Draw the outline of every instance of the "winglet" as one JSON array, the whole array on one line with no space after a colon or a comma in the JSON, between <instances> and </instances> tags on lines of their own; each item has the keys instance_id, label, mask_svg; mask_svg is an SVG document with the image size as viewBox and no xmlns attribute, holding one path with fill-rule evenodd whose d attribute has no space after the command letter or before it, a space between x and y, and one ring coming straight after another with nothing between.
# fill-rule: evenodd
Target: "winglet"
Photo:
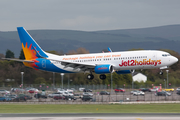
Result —
<instances>
[{"instance_id":1,"label":"winglet","mask_svg":"<svg viewBox=\"0 0 180 120\"><path fill-rule=\"evenodd\" d=\"M108 47L108 51L111 52L113 51Z\"/></svg>"}]
</instances>

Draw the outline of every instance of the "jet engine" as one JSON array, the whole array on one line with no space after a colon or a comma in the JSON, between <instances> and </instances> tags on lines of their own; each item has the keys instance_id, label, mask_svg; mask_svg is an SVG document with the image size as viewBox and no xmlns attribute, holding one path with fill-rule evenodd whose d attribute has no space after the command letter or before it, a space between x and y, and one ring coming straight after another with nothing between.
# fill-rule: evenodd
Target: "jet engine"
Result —
<instances>
[{"instance_id":1,"label":"jet engine","mask_svg":"<svg viewBox=\"0 0 180 120\"><path fill-rule=\"evenodd\" d=\"M109 64L104 64L106 65L100 65L96 66L94 70L96 74L101 74L112 73L113 71L113 66Z\"/></svg>"}]
</instances>

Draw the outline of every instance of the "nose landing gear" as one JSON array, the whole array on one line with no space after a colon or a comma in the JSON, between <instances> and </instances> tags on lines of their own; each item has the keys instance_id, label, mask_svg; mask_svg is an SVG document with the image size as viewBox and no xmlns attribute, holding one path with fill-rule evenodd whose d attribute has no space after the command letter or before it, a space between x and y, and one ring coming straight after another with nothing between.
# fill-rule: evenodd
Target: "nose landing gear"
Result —
<instances>
[{"instance_id":1,"label":"nose landing gear","mask_svg":"<svg viewBox=\"0 0 180 120\"><path fill-rule=\"evenodd\" d=\"M159 74L162 75L163 75L163 71L161 70Z\"/></svg>"}]
</instances>

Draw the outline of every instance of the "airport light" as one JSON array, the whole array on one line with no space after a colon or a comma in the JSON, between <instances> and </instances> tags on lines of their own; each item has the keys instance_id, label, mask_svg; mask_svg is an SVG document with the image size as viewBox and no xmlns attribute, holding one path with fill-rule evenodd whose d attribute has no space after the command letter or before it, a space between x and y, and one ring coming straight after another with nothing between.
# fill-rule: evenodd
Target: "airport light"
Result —
<instances>
[{"instance_id":1,"label":"airport light","mask_svg":"<svg viewBox=\"0 0 180 120\"><path fill-rule=\"evenodd\" d=\"M167 74L167 90L169 88L168 79L168 74L169 70L166 70Z\"/></svg>"},{"instance_id":2,"label":"airport light","mask_svg":"<svg viewBox=\"0 0 180 120\"><path fill-rule=\"evenodd\" d=\"M22 90L23 88L23 76L24 72L21 72L22 82Z\"/></svg>"},{"instance_id":3,"label":"airport light","mask_svg":"<svg viewBox=\"0 0 180 120\"><path fill-rule=\"evenodd\" d=\"M165 85L164 86L166 90L166 79L164 79Z\"/></svg>"},{"instance_id":4,"label":"airport light","mask_svg":"<svg viewBox=\"0 0 180 120\"><path fill-rule=\"evenodd\" d=\"M162 87L160 83L160 88L162 91Z\"/></svg>"},{"instance_id":5,"label":"airport light","mask_svg":"<svg viewBox=\"0 0 180 120\"><path fill-rule=\"evenodd\" d=\"M55 88L55 72L53 72L53 91Z\"/></svg>"},{"instance_id":6,"label":"airport light","mask_svg":"<svg viewBox=\"0 0 180 120\"><path fill-rule=\"evenodd\" d=\"M113 94L113 83L112 72L111 73L111 94Z\"/></svg>"},{"instance_id":7,"label":"airport light","mask_svg":"<svg viewBox=\"0 0 180 120\"><path fill-rule=\"evenodd\" d=\"M71 83L71 82L74 80L70 79L70 85Z\"/></svg>"},{"instance_id":8,"label":"airport light","mask_svg":"<svg viewBox=\"0 0 180 120\"><path fill-rule=\"evenodd\" d=\"M61 81L62 85L61 86L63 90L63 79L64 73L59 74L61 75Z\"/></svg>"},{"instance_id":9,"label":"airport light","mask_svg":"<svg viewBox=\"0 0 180 120\"><path fill-rule=\"evenodd\" d=\"M133 77L133 73L131 71L132 79L132 91L134 87L133 83L134 85Z\"/></svg>"},{"instance_id":10,"label":"airport light","mask_svg":"<svg viewBox=\"0 0 180 120\"><path fill-rule=\"evenodd\" d=\"M69 88L69 73L68 75L68 90Z\"/></svg>"}]
</instances>

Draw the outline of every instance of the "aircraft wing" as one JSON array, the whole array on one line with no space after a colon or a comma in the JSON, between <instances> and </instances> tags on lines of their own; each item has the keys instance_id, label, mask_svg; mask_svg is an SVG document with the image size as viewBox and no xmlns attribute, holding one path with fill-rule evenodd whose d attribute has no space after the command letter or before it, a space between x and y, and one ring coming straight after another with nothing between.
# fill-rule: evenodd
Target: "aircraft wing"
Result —
<instances>
[{"instance_id":1,"label":"aircraft wing","mask_svg":"<svg viewBox=\"0 0 180 120\"><path fill-rule=\"evenodd\" d=\"M64 68L70 67L74 68L74 70L78 69L79 67L82 71L93 70L95 68L96 64L88 64L73 62L64 61L52 59L45 58L52 61L62 62L61 63L62 66L63 64Z\"/></svg>"}]
</instances>

